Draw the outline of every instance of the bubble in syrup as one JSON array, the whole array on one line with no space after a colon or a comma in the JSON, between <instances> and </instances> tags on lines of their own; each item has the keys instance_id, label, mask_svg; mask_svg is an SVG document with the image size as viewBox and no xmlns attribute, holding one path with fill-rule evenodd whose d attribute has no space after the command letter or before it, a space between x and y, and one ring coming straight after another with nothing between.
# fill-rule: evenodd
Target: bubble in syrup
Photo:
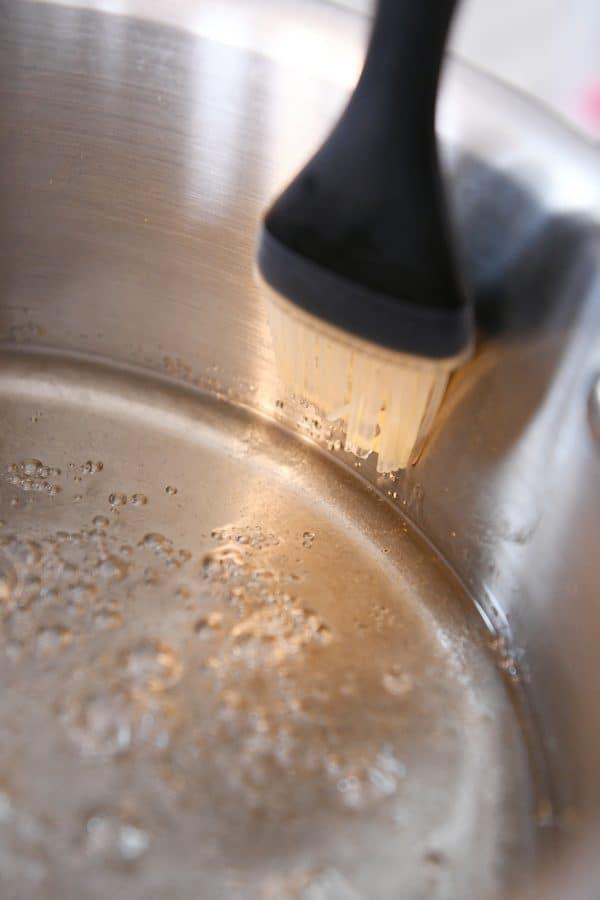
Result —
<instances>
[{"instance_id":1,"label":"bubble in syrup","mask_svg":"<svg viewBox=\"0 0 600 900\"><path fill-rule=\"evenodd\" d=\"M57 565L57 572L65 578L72 578L77 577L78 573L78 567L74 564L65 559L59 558Z\"/></svg>"},{"instance_id":2,"label":"bubble in syrup","mask_svg":"<svg viewBox=\"0 0 600 900\"><path fill-rule=\"evenodd\" d=\"M23 461L21 466L22 470L25 475L33 476L38 474L40 469L43 467L41 461L31 458Z\"/></svg>"},{"instance_id":3,"label":"bubble in syrup","mask_svg":"<svg viewBox=\"0 0 600 900\"><path fill-rule=\"evenodd\" d=\"M73 497L73 502L76 503L80 502L82 499L82 495L78 494Z\"/></svg>"},{"instance_id":4,"label":"bubble in syrup","mask_svg":"<svg viewBox=\"0 0 600 900\"><path fill-rule=\"evenodd\" d=\"M412 677L409 673L398 671L396 667L392 667L390 671L385 673L382 678L382 684L386 691L392 695L398 697L404 696L412 690L414 685Z\"/></svg>"},{"instance_id":5,"label":"bubble in syrup","mask_svg":"<svg viewBox=\"0 0 600 900\"><path fill-rule=\"evenodd\" d=\"M107 854L114 845L116 827L113 821L106 815L96 814L88 819L85 826L85 833L84 844L86 852L92 856L103 856Z\"/></svg>"},{"instance_id":6,"label":"bubble in syrup","mask_svg":"<svg viewBox=\"0 0 600 900\"><path fill-rule=\"evenodd\" d=\"M121 821L119 817L106 813L97 813L86 821L84 846L89 856L120 860L127 863L134 863L141 859L148 849L150 842L148 833L136 825L126 821Z\"/></svg>"},{"instance_id":7,"label":"bubble in syrup","mask_svg":"<svg viewBox=\"0 0 600 900\"><path fill-rule=\"evenodd\" d=\"M141 829L135 826L126 824L121 826L119 830L118 845L119 851L122 858L127 861L133 861L139 859L147 850L150 842L148 834Z\"/></svg>"},{"instance_id":8,"label":"bubble in syrup","mask_svg":"<svg viewBox=\"0 0 600 900\"><path fill-rule=\"evenodd\" d=\"M142 506L147 504L148 500L145 494L139 493L134 493L129 499L130 503L135 506Z\"/></svg>"},{"instance_id":9,"label":"bubble in syrup","mask_svg":"<svg viewBox=\"0 0 600 900\"><path fill-rule=\"evenodd\" d=\"M143 579L145 584L150 585L158 584L160 580L157 572L155 568L149 567L145 567L143 574Z\"/></svg>"},{"instance_id":10,"label":"bubble in syrup","mask_svg":"<svg viewBox=\"0 0 600 900\"><path fill-rule=\"evenodd\" d=\"M406 775L406 767L402 761L397 758L392 748L388 745L384 745L370 762L364 761L348 772L344 772L340 765L340 760L333 755L328 758L326 768L328 773L335 781L336 788L343 806L356 811L365 809L374 803L378 803L396 793L400 782Z\"/></svg>"},{"instance_id":11,"label":"bubble in syrup","mask_svg":"<svg viewBox=\"0 0 600 900\"><path fill-rule=\"evenodd\" d=\"M233 542L259 550L263 549L270 546L275 546L279 544L279 538L271 532L265 532L260 525L250 526L229 525L211 530L211 537L221 542L226 543Z\"/></svg>"},{"instance_id":12,"label":"bubble in syrup","mask_svg":"<svg viewBox=\"0 0 600 900\"><path fill-rule=\"evenodd\" d=\"M31 541L16 541L10 544L8 549L16 560L26 566L32 566L36 564L41 560L42 552L41 547L37 542Z\"/></svg>"},{"instance_id":13,"label":"bubble in syrup","mask_svg":"<svg viewBox=\"0 0 600 900\"><path fill-rule=\"evenodd\" d=\"M99 630L109 630L117 628L122 624L122 618L118 610L108 607L97 610L94 615L94 626Z\"/></svg>"},{"instance_id":14,"label":"bubble in syrup","mask_svg":"<svg viewBox=\"0 0 600 900\"><path fill-rule=\"evenodd\" d=\"M169 495L173 496L173 495L177 494L178 490L177 487L171 485L167 485L165 489L165 492Z\"/></svg>"},{"instance_id":15,"label":"bubble in syrup","mask_svg":"<svg viewBox=\"0 0 600 900\"><path fill-rule=\"evenodd\" d=\"M45 586L41 588L39 594L39 598L40 602L44 605L50 605L55 602L59 598L59 594L58 590L54 587L50 586Z\"/></svg>"},{"instance_id":16,"label":"bubble in syrup","mask_svg":"<svg viewBox=\"0 0 600 900\"><path fill-rule=\"evenodd\" d=\"M55 496L60 492L60 488L58 485L54 484L49 484L46 490L47 494L51 496Z\"/></svg>"},{"instance_id":17,"label":"bubble in syrup","mask_svg":"<svg viewBox=\"0 0 600 900\"><path fill-rule=\"evenodd\" d=\"M315 538L315 533L310 531L305 531L303 534L303 548L310 549L313 545Z\"/></svg>"},{"instance_id":18,"label":"bubble in syrup","mask_svg":"<svg viewBox=\"0 0 600 900\"><path fill-rule=\"evenodd\" d=\"M130 706L127 696L122 692L107 692L97 693L68 705L63 714L70 735L82 752L92 755L115 756L125 753L129 750L132 739L132 727Z\"/></svg>"},{"instance_id":19,"label":"bubble in syrup","mask_svg":"<svg viewBox=\"0 0 600 900\"><path fill-rule=\"evenodd\" d=\"M250 572L247 562L247 557L235 546L227 545L205 555L202 561L202 571L205 578L216 579L222 581L233 579Z\"/></svg>"},{"instance_id":20,"label":"bubble in syrup","mask_svg":"<svg viewBox=\"0 0 600 900\"><path fill-rule=\"evenodd\" d=\"M157 550L163 547L167 540L161 533L148 533L142 538L141 545L152 550Z\"/></svg>"},{"instance_id":21,"label":"bubble in syrup","mask_svg":"<svg viewBox=\"0 0 600 900\"><path fill-rule=\"evenodd\" d=\"M122 493L111 493L108 498L108 501L112 508L117 508L126 505L127 501L126 495Z\"/></svg>"},{"instance_id":22,"label":"bubble in syrup","mask_svg":"<svg viewBox=\"0 0 600 900\"><path fill-rule=\"evenodd\" d=\"M359 780L355 775L350 775L339 779L336 786L338 791L342 796L345 805L356 808L361 804L361 785Z\"/></svg>"},{"instance_id":23,"label":"bubble in syrup","mask_svg":"<svg viewBox=\"0 0 600 900\"><path fill-rule=\"evenodd\" d=\"M204 638L208 638L213 634L222 628L223 620L223 615L219 612L212 612L207 617L205 616L200 617L194 624L193 629L196 634Z\"/></svg>"},{"instance_id":24,"label":"bubble in syrup","mask_svg":"<svg viewBox=\"0 0 600 900\"><path fill-rule=\"evenodd\" d=\"M330 644L333 639L332 633L330 628L324 622L318 625L315 633L317 638L322 644L326 645Z\"/></svg>"},{"instance_id":25,"label":"bubble in syrup","mask_svg":"<svg viewBox=\"0 0 600 900\"><path fill-rule=\"evenodd\" d=\"M109 519L102 515L98 515L93 518L92 523L95 527L101 529L106 528L110 525Z\"/></svg>"},{"instance_id":26,"label":"bubble in syrup","mask_svg":"<svg viewBox=\"0 0 600 900\"><path fill-rule=\"evenodd\" d=\"M220 559L214 553L208 553L203 557L202 564L202 568L203 574L207 577L213 577L218 575L221 571L222 564Z\"/></svg>"},{"instance_id":27,"label":"bubble in syrup","mask_svg":"<svg viewBox=\"0 0 600 900\"><path fill-rule=\"evenodd\" d=\"M167 558L171 557L173 550L172 541L160 533L148 533L141 539L140 546L152 551L158 556L163 558ZM177 564L177 560L173 560L174 564Z\"/></svg>"},{"instance_id":28,"label":"bubble in syrup","mask_svg":"<svg viewBox=\"0 0 600 900\"><path fill-rule=\"evenodd\" d=\"M51 626L39 629L36 642L37 650L43 653L50 653L55 652L72 641L72 633L66 628L62 626Z\"/></svg>"},{"instance_id":29,"label":"bubble in syrup","mask_svg":"<svg viewBox=\"0 0 600 900\"><path fill-rule=\"evenodd\" d=\"M113 556L109 556L100 560L96 566L96 572L102 577L108 580L122 581L128 573L128 565L125 561Z\"/></svg>"},{"instance_id":30,"label":"bubble in syrup","mask_svg":"<svg viewBox=\"0 0 600 900\"><path fill-rule=\"evenodd\" d=\"M90 601L94 598L97 592L95 585L91 583L82 581L68 585L66 592L68 602L78 606Z\"/></svg>"},{"instance_id":31,"label":"bubble in syrup","mask_svg":"<svg viewBox=\"0 0 600 900\"><path fill-rule=\"evenodd\" d=\"M173 650L161 641L148 639L144 639L126 655L125 664L126 673L131 681L136 687L149 690L154 693L162 692L170 689L178 683L182 675L183 667L181 662Z\"/></svg>"},{"instance_id":32,"label":"bubble in syrup","mask_svg":"<svg viewBox=\"0 0 600 900\"><path fill-rule=\"evenodd\" d=\"M101 461L95 462L89 460L82 464L79 470L82 474L86 475L91 474L95 474L103 469L103 464Z\"/></svg>"}]
</instances>

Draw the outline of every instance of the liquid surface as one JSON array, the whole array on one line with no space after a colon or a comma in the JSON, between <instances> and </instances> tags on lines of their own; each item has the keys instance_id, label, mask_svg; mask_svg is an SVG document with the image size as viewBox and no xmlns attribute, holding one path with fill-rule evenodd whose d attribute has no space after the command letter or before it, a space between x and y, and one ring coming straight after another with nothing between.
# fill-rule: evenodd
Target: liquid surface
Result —
<instances>
[{"instance_id":1,"label":"liquid surface","mask_svg":"<svg viewBox=\"0 0 600 900\"><path fill-rule=\"evenodd\" d=\"M0 365L0 415L9 424L0 443L0 679L0 881L2 898L253 898L354 900L487 897L510 884L535 853L534 806L526 750L511 700L472 604L437 558L399 516L357 479L280 431L216 401L107 369L23 356Z\"/></svg>"}]
</instances>

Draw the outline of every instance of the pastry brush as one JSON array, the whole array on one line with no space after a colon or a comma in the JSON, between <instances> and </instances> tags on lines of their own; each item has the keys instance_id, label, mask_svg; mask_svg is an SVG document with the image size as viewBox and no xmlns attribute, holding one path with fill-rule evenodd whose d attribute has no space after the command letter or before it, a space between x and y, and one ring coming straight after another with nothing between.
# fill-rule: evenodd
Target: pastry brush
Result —
<instances>
[{"instance_id":1,"label":"pastry brush","mask_svg":"<svg viewBox=\"0 0 600 900\"><path fill-rule=\"evenodd\" d=\"M440 72L455 0L379 0L362 74L344 112L324 144L269 209L263 221L257 252L258 270L265 286L269 323L280 374L289 391L310 401L331 420L342 419L346 426L345 447L361 457L378 452L378 472L389 472L415 462L442 400L450 374L469 356L473 333L472 314L460 282L452 251L435 134L435 107Z\"/></svg>"}]
</instances>

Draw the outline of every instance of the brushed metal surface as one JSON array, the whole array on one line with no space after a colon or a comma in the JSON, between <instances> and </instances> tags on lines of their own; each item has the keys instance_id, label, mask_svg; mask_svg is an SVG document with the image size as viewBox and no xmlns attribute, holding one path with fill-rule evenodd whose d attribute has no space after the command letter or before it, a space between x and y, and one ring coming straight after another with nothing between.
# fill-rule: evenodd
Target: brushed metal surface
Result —
<instances>
[{"instance_id":1,"label":"brushed metal surface","mask_svg":"<svg viewBox=\"0 0 600 900\"><path fill-rule=\"evenodd\" d=\"M377 478L371 461L360 465L338 453L335 467L306 446L335 447L335 440L313 412L280 393L262 307L251 272L255 228L266 201L324 134L348 93L354 64L328 74L327 53L306 54L303 69L283 40L300 16L298 3L279 3L265 54L248 23L261 4L231 4L217 35L218 4L202 4L206 35L93 11L4 1L0 53L0 127L4 136L0 174L0 326L5 430L0 445L5 466L32 456L63 468L79 455L106 460L111 492L154 492L158 470L142 468L144 445L158 446L191 497L187 513L153 497L144 508L125 507L139 531L156 502L162 528L174 532L200 504L192 485L204 484L212 497L209 510L237 498L240 517L270 497L269 512L281 522L294 511L285 459L300 467L303 497L339 516L324 529L344 559L361 547L375 586L389 576L379 567L382 528L389 532L420 529L448 563L496 631L500 665L527 695L530 765L551 793L530 816L549 830L574 836L597 816L600 795L597 771L600 721L597 711L598 562L595 550L600 532L600 460L588 417L589 384L600 366L599 155L524 100L456 65L449 66L439 120L467 281L474 286L482 341L479 353L455 380L420 466L391 480ZM25 506L10 506L14 487L3 481L2 530L80 528L81 517L100 514L106 488L75 503L33 492L15 495ZM466 736L506 725L511 740L485 743L491 772L511 774L531 807L517 757L522 751L502 689L481 655L497 722L469 725ZM215 455L214 444L238 428L257 429L274 486L254 491L254 451L241 459L239 476ZM414 859L414 896L431 896L434 869L438 896L464 896L465 867L444 881L449 861L433 847L429 860ZM415 603L434 609L435 556L423 549L424 557L390 557L389 567L415 582ZM196 423L215 409L202 391L274 418L307 443L294 444L265 424L241 425L243 414L229 413L208 429ZM319 21L321 48L331 39L359 53L362 30L348 13ZM79 859L86 859L102 838L119 852L120 825L94 823ZM474 668L447 708L460 719L476 683ZM476 624L465 642L452 632L449 651L479 655L481 640ZM24 894L19 881L31 860L22 849L14 896L44 895L44 880ZM17 575L8 549L1 551L8 593ZM308 890L300 875L284 887L292 897ZM505 814L519 817L520 805L510 792ZM203 450L192 473L196 427ZM355 888L318 885L334 897ZM453 601L463 610L462 589L453 581ZM499 836L503 814L485 819ZM234 20L241 40L222 39ZM409 807L425 830L433 820ZM136 809L121 812L133 829ZM470 797L482 785L473 771ZM43 647L60 640L60 634L43 637ZM441 637L432 624L432 648ZM205 510L204 530L215 525Z\"/></svg>"}]
</instances>

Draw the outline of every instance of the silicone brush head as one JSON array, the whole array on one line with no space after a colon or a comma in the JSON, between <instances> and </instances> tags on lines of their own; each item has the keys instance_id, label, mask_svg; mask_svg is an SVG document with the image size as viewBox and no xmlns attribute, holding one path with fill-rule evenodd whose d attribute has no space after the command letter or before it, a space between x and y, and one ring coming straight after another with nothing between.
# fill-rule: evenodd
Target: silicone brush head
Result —
<instances>
[{"instance_id":1,"label":"silicone brush head","mask_svg":"<svg viewBox=\"0 0 600 900\"><path fill-rule=\"evenodd\" d=\"M329 421L342 421L345 426L345 449L363 459L375 451L378 455L377 471L385 474L416 462L441 404L451 372L465 359L465 352L451 359L433 360L389 350L345 332L302 310L265 285L264 291L270 328L279 374L290 393L310 400Z\"/></svg>"}]
</instances>

